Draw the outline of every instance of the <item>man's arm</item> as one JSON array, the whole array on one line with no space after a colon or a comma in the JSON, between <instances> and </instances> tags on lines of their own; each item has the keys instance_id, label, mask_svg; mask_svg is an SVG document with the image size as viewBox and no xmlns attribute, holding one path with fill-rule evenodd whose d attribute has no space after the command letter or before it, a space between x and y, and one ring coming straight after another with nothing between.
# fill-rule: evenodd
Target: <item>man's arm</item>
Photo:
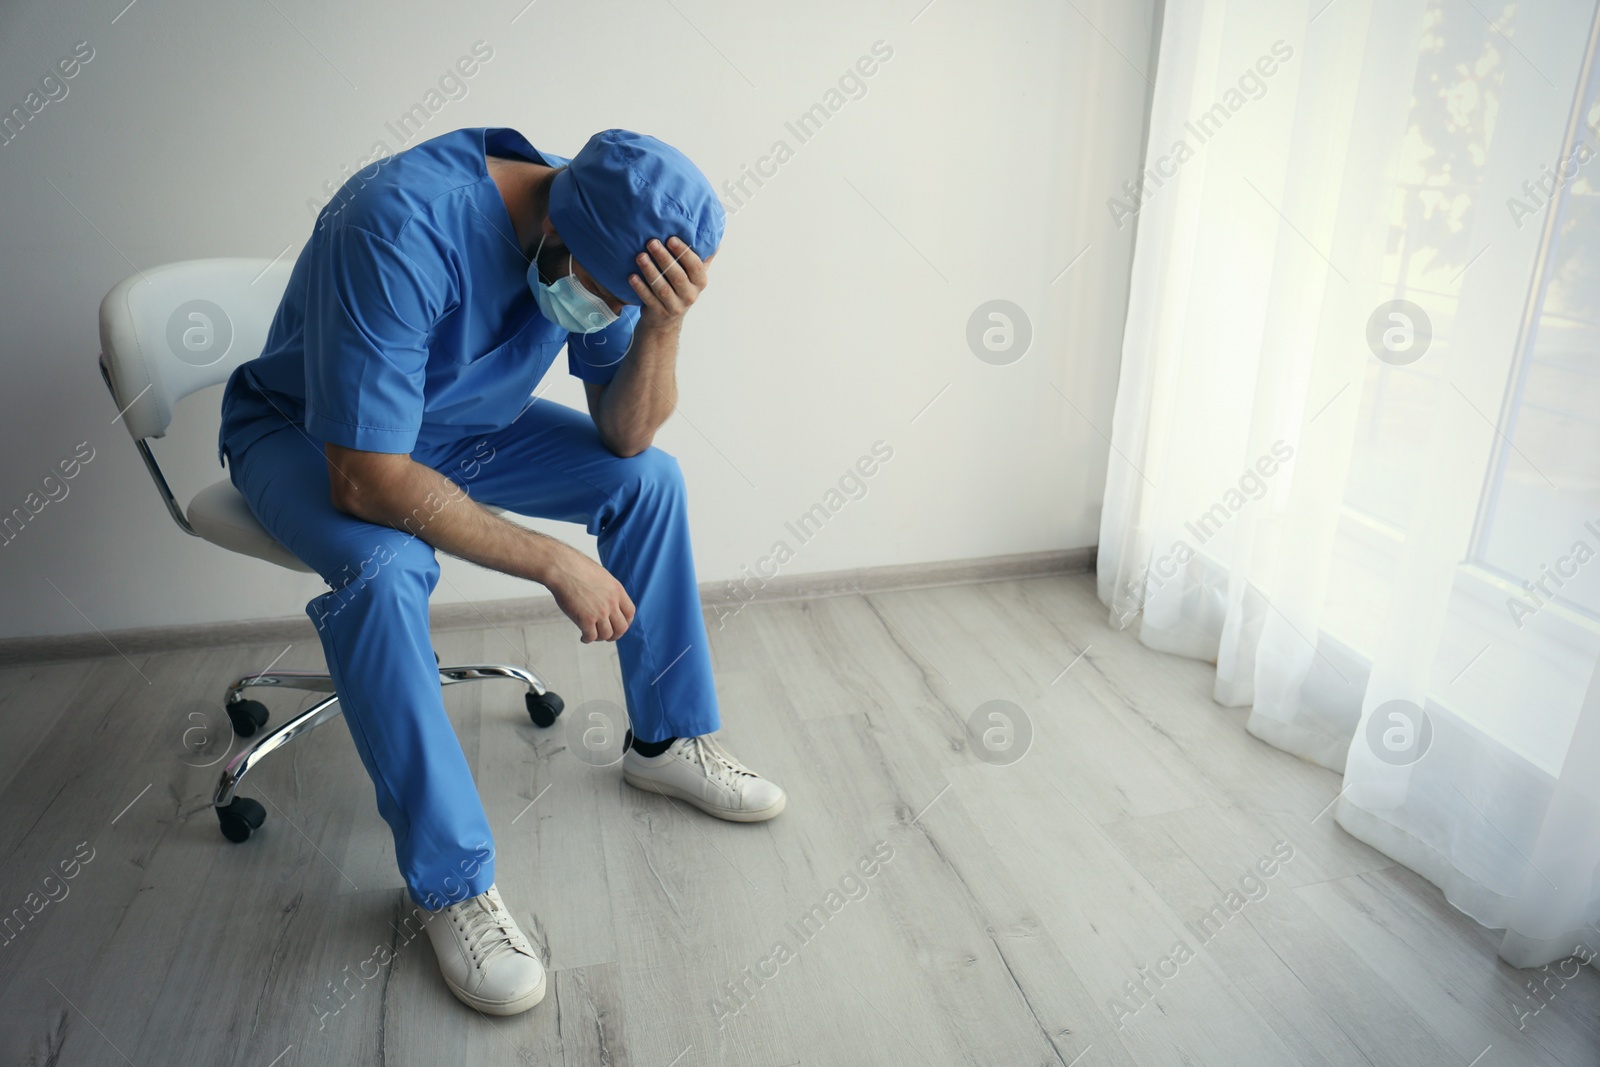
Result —
<instances>
[{"instance_id":1,"label":"man's arm","mask_svg":"<svg viewBox=\"0 0 1600 1067\"><path fill-rule=\"evenodd\" d=\"M657 431L673 411L677 398L675 367L683 317L707 285L707 264L681 239L671 236L664 246L656 240L637 258L640 274L630 275L629 281L640 301L641 315L626 357L610 383L585 383L588 406L604 444L612 453L629 458L649 448Z\"/></svg>"},{"instance_id":2,"label":"man's arm","mask_svg":"<svg viewBox=\"0 0 1600 1067\"><path fill-rule=\"evenodd\" d=\"M589 410L607 449L619 456L631 458L650 447L655 433L671 414L677 399L675 371L679 331L676 326L652 328L636 327L631 345L614 378L608 383L584 382Z\"/></svg>"},{"instance_id":3,"label":"man's arm","mask_svg":"<svg viewBox=\"0 0 1600 1067\"><path fill-rule=\"evenodd\" d=\"M406 455L358 451L329 443L324 446L329 469L331 501L336 509L361 520L410 532L435 548L486 567L543 584L550 589L562 611L581 629L583 642L616 640L627 630L635 614L634 605L620 583L598 563L564 543L502 519L475 503L458 484Z\"/></svg>"}]
</instances>

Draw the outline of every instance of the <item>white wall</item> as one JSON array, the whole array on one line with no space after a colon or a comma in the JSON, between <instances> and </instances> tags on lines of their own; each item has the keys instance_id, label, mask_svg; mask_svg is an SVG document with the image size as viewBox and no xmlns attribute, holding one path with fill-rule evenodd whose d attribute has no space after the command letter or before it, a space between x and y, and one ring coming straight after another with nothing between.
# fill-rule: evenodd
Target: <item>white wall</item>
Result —
<instances>
[{"instance_id":1,"label":"white wall","mask_svg":"<svg viewBox=\"0 0 1600 1067\"><path fill-rule=\"evenodd\" d=\"M788 535L782 525L810 507L879 439L895 455L795 558L784 574L1091 546L1097 536L1111 414L1133 229L1113 227L1104 202L1138 171L1151 41L1152 0L977 4L964 0L867 5L839 0L780 8L721 0L622 3L522 2L367 5L362 12L300 0L220 6L185 0L98 3L25 1L0 12L0 111L18 106L81 40L94 56L0 153L1 213L0 514L22 505L58 462L88 441L96 456L0 553L0 637L295 615L322 584L184 537L165 515L95 370L97 301L134 268L206 256L295 254L307 235L324 184L393 136L386 128L480 39L494 56L434 117L427 134L472 125L514 125L537 146L571 156L594 130L616 126L652 133L681 148L719 185L784 138L796 154L731 217L710 290L689 318L680 363L681 409L656 442L680 457L689 479L700 580L730 579ZM214 462L217 389L191 399L158 452L181 497L226 474ZM966 344L967 320L979 303L1001 297L1024 307L1035 333L1026 357L1006 367L980 362ZM786 128L880 39L895 52L817 136L802 146ZM538 587L450 560L435 603L535 595ZM560 358L549 397L582 406ZM580 528L541 527L594 549Z\"/></svg>"}]
</instances>

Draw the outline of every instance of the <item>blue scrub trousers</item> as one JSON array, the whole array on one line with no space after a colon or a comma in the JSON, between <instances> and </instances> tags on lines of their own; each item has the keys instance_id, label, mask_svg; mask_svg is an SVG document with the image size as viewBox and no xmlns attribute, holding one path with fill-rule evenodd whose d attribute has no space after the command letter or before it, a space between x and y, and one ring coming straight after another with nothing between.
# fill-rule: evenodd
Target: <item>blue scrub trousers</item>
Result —
<instances>
[{"instance_id":1,"label":"blue scrub trousers","mask_svg":"<svg viewBox=\"0 0 1600 1067\"><path fill-rule=\"evenodd\" d=\"M399 868L414 902L430 910L484 892L494 881L492 834L463 751L447 717L430 639L428 601L441 573L432 546L407 532L357 519L333 508L323 444L289 421L228 457L230 477L266 530L327 581L331 590L306 605L322 642L346 723L375 788L378 809L392 830ZM720 723L706 634L693 565L683 479L675 458L656 448L622 459L604 448L590 415L541 399L503 430L416 450L411 457L454 479L475 501L525 515L582 523L598 540L600 560L636 603L636 618L617 644L631 729L642 741L713 733Z\"/></svg>"}]
</instances>

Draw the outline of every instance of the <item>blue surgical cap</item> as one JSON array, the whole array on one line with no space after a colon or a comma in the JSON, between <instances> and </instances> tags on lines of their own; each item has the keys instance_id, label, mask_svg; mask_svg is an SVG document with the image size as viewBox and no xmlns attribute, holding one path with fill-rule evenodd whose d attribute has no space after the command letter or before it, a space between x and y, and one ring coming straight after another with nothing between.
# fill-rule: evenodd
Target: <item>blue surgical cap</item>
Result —
<instances>
[{"instance_id":1,"label":"blue surgical cap","mask_svg":"<svg viewBox=\"0 0 1600 1067\"><path fill-rule=\"evenodd\" d=\"M685 241L704 260L716 252L725 230L725 212L706 176L680 151L649 135L614 128L594 135L552 182L547 213L569 251L602 285L626 302L638 300L626 278L637 270L635 258L652 238L664 241L674 235Z\"/></svg>"}]
</instances>

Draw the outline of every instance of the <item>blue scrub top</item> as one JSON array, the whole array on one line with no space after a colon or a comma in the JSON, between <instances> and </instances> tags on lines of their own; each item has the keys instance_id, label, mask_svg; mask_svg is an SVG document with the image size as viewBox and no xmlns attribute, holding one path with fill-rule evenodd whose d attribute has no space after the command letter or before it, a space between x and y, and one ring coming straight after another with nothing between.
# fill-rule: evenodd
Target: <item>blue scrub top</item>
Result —
<instances>
[{"instance_id":1,"label":"blue scrub top","mask_svg":"<svg viewBox=\"0 0 1600 1067\"><path fill-rule=\"evenodd\" d=\"M614 376L630 344L640 308L626 304L617 322L593 334L570 334L542 316L526 281L527 265L499 190L487 170L485 155L516 158L551 166L566 165L568 158L537 151L522 135L511 129L469 127L422 142L352 177L319 215L311 239L301 249L260 357L236 367L225 392L218 454L236 452L290 420L320 440L363 451L408 454L505 427L518 417L564 344L570 373L584 381L604 383Z\"/></svg>"}]
</instances>

